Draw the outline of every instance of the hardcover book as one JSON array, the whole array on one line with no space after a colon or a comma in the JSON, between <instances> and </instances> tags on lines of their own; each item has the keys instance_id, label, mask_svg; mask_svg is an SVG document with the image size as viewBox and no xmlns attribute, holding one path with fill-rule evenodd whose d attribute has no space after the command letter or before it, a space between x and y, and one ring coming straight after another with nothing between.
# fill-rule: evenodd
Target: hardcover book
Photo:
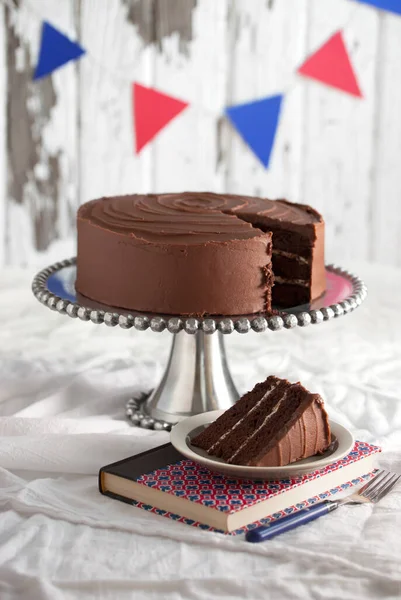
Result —
<instances>
[{"instance_id":1,"label":"hardcover book","mask_svg":"<svg viewBox=\"0 0 401 600\"><path fill-rule=\"evenodd\" d=\"M103 494L165 517L197 527L228 533L241 533L260 524L264 524L323 500L330 496L359 484L371 476L380 448L357 440L352 451L342 459L319 470L292 479L271 481L231 479L213 472L179 454L170 443L158 447L104 467L99 471L99 490Z\"/></svg>"}]
</instances>

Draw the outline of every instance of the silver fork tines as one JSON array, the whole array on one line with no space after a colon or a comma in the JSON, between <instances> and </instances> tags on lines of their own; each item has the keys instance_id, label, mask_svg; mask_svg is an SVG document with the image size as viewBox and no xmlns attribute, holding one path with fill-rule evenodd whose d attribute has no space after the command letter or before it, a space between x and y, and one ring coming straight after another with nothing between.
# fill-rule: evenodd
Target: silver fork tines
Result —
<instances>
[{"instance_id":1,"label":"silver fork tines","mask_svg":"<svg viewBox=\"0 0 401 600\"><path fill-rule=\"evenodd\" d=\"M360 490L358 494L373 503L377 502L387 494L396 484L400 480L401 475L382 470L377 473L377 475Z\"/></svg>"},{"instance_id":2,"label":"silver fork tines","mask_svg":"<svg viewBox=\"0 0 401 600\"><path fill-rule=\"evenodd\" d=\"M400 475L395 474L390 472L386 478L386 480L382 482L371 500L374 504L375 503L382 499L386 495L387 495L400 479Z\"/></svg>"},{"instance_id":3,"label":"silver fork tines","mask_svg":"<svg viewBox=\"0 0 401 600\"><path fill-rule=\"evenodd\" d=\"M363 497L368 497L368 493L374 490L383 479L386 475L386 471L384 470L379 470L374 476L374 477L367 482L358 492L358 495L365 496Z\"/></svg>"}]
</instances>

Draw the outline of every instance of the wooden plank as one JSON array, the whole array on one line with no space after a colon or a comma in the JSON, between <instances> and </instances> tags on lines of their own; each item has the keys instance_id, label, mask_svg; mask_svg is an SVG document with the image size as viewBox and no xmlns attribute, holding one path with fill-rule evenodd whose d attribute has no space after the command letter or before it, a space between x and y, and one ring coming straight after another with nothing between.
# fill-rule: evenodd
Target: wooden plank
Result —
<instances>
[{"instance_id":1,"label":"wooden plank","mask_svg":"<svg viewBox=\"0 0 401 600\"><path fill-rule=\"evenodd\" d=\"M164 192L169 191L200 190L223 191L225 182L225 148L220 138L222 112L226 102L228 80L230 73L228 58L227 34L228 3L224 0L217 2L189 2L185 0L170 0L166 2L159 2L156 16L158 39L163 38L160 45L162 52L155 53L154 81L156 87L169 94L190 102L190 106L165 129L152 144L153 162L153 186L156 191ZM172 25L176 19L175 14L183 14L196 4L189 22L183 23L185 34L185 45ZM164 34L173 30L172 36Z\"/></svg>"},{"instance_id":2,"label":"wooden plank","mask_svg":"<svg viewBox=\"0 0 401 600\"><path fill-rule=\"evenodd\" d=\"M7 176L6 178L7 151L6 143L7 135L7 111L6 107L7 67L6 31L5 18L5 11L4 6L0 3L0 266L4 265L6 259L5 236L7 227L6 222L7 217L6 206Z\"/></svg>"},{"instance_id":3,"label":"wooden plank","mask_svg":"<svg viewBox=\"0 0 401 600\"><path fill-rule=\"evenodd\" d=\"M51 0L36 0L34 5L24 0L16 1L16 8L5 7L5 16L7 31L7 82L8 90L7 123L8 130L7 149L8 156L7 249L6 262L19 264L38 263L63 256L67 248L73 248L72 232L77 202L77 190L78 186L76 166L77 125L76 78L75 66L70 64L57 71L51 76L37 82L31 80L38 52L42 19L46 19L72 38L76 37L74 18L74 1L62 0L56 3Z\"/></svg>"},{"instance_id":4,"label":"wooden plank","mask_svg":"<svg viewBox=\"0 0 401 600\"><path fill-rule=\"evenodd\" d=\"M375 147L370 209L371 213L371 235L367 258L385 264L392 264L401 266L401 218L400 201L401 179L401 115L399 109L401 105L401 82L400 78L401 50L401 19L396 16L384 13L379 13L380 23L380 39L377 57L376 102L374 140Z\"/></svg>"},{"instance_id":5,"label":"wooden plank","mask_svg":"<svg viewBox=\"0 0 401 600\"><path fill-rule=\"evenodd\" d=\"M298 83L306 88L305 112L303 117L305 124L303 179L301 195L302 201L315 207L323 213L326 221L326 254L328 262L345 263L352 259L365 259L369 254L372 226L369 203L371 184L371 175L374 164L373 156L374 142L372 133L375 114L376 55L378 42L378 13L370 7L342 0L311 1L310 8L308 40L308 54L320 47L331 35L345 24L344 38L364 96L362 100L320 84L304 79Z\"/></svg>"},{"instance_id":6,"label":"wooden plank","mask_svg":"<svg viewBox=\"0 0 401 600\"><path fill-rule=\"evenodd\" d=\"M105 195L152 191L152 145L145 148L139 156L134 155L134 137L132 107L132 81L151 86L154 82L154 59L163 38L157 36L155 17L159 3L154 0L104 0L100 3L96 0L82 0L81 19L81 30L82 42L93 58L81 63L81 169L82 177L81 202ZM181 25L176 18L173 28L178 29ZM181 40L185 44L184 36Z\"/></svg>"},{"instance_id":7,"label":"wooden plank","mask_svg":"<svg viewBox=\"0 0 401 600\"><path fill-rule=\"evenodd\" d=\"M250 101L283 92L288 90L283 107L282 115L268 171L263 167L235 131L230 132L231 149L227 182L227 189L233 193L245 193L268 196L272 198L285 196L294 201L300 201L300 182L301 176L304 122L302 118L305 92L302 85L293 86L296 82L294 74L295 68L305 56L306 44L307 10L308 2L301 0L288 0L284 2L257 0L250 2L238 2L234 4L233 79L231 85L229 103L234 104Z\"/></svg>"},{"instance_id":8,"label":"wooden plank","mask_svg":"<svg viewBox=\"0 0 401 600\"><path fill-rule=\"evenodd\" d=\"M152 58L154 51L151 40L153 41L152 2L125 2L121 0L81 0L81 41L90 54L87 61L80 64L80 86L81 134L80 145L81 167L81 202L108 195L148 191L151 165L146 153L137 159L134 154L134 147L131 85L136 78L146 85L152 84L153 68Z\"/></svg>"}]
</instances>

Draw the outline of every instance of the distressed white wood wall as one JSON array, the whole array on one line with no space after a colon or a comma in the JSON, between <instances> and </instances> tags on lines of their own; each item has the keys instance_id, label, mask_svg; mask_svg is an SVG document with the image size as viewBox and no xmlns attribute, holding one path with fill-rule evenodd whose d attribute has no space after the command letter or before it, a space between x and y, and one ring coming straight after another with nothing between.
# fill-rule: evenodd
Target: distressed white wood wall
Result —
<instances>
[{"instance_id":1,"label":"distressed white wood wall","mask_svg":"<svg viewBox=\"0 0 401 600\"><path fill-rule=\"evenodd\" d=\"M103 195L133 192L196 190L226 191L280 197L313 205L323 213L327 223L327 260L346 264L349 259L363 259L401 265L401 18L349 0L102 0L1 0L0 9L0 263L41 265L75 253L75 211L81 202ZM224 106L284 91L288 91L269 171L265 170L222 117ZM365 99L360 100L295 75L296 67L332 34L345 25L345 38ZM135 80L192 103L137 158L134 151L130 82ZM40 82L31 82L39 45L40 19L48 20L89 50L80 62L66 66Z\"/></svg>"}]
</instances>

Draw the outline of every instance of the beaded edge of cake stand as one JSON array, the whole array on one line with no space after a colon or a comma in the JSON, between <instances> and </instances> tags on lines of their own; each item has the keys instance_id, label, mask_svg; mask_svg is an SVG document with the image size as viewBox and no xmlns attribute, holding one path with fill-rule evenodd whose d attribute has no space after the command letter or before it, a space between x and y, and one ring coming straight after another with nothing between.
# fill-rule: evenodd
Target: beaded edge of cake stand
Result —
<instances>
[{"instance_id":1,"label":"beaded edge of cake stand","mask_svg":"<svg viewBox=\"0 0 401 600\"><path fill-rule=\"evenodd\" d=\"M172 317L152 316L144 314L133 315L88 308L76 302L72 302L59 297L48 290L46 284L49 277L64 268L73 266L77 263L75 257L54 264L40 271L35 277L32 283L32 290L35 297L43 304L52 310L83 321L90 321L96 324L104 324L110 327L119 326L124 329L134 328L140 331L149 329L155 332L162 332L166 330L173 334L183 331L189 334L196 334L199 330L209 335L219 331L223 334L230 334L236 331L242 334L250 331L263 332L268 330L275 331L285 328L291 329L297 326L303 327L313 324L319 324L351 312L361 305L367 295L367 289L363 281L358 277L339 267L332 265L326 266L330 271L346 278L352 283L353 293L342 301L320 309L314 309L298 313L289 313L281 316L277 315L269 317L259 316L250 319L246 317L214 319L210 317L199 319L191 317ZM148 429L171 431L173 424L153 418L145 414L142 408L152 392L140 394L128 400L126 406L126 416L132 425Z\"/></svg>"},{"instance_id":2,"label":"beaded edge of cake stand","mask_svg":"<svg viewBox=\"0 0 401 600\"><path fill-rule=\"evenodd\" d=\"M318 324L354 311L367 297L367 288L360 278L334 265L326 266L330 271L346 278L352 283L353 293L342 301L320 309L314 309L297 313L291 313L269 317L257 316L253 318L243 317L224 317L220 319L207 318L180 317L176 316L170 317L154 316L143 314L131 315L88 308L78 303L63 299L47 290L46 283L49 277L64 268L74 266L77 258L71 258L54 264L40 271L35 277L32 284L32 290L34 295L39 301L50 309L73 318L78 318L83 321L91 321L96 324L104 324L111 327L118 326L124 329L134 328L140 331L150 329L155 332L162 332L167 330L174 334L184 331L189 334L194 334L200 331L210 335L219 330L222 334L230 334L235 331L242 334L250 331L263 332L268 330L275 331L285 328L290 329L298 326L303 327L313 324Z\"/></svg>"},{"instance_id":3,"label":"beaded edge of cake stand","mask_svg":"<svg viewBox=\"0 0 401 600\"><path fill-rule=\"evenodd\" d=\"M148 415L144 412L143 407L146 401L150 396L152 392L143 392L129 399L126 404L125 415L128 421L134 426L161 431L171 431L171 429L174 424L158 419L156 419Z\"/></svg>"}]
</instances>

